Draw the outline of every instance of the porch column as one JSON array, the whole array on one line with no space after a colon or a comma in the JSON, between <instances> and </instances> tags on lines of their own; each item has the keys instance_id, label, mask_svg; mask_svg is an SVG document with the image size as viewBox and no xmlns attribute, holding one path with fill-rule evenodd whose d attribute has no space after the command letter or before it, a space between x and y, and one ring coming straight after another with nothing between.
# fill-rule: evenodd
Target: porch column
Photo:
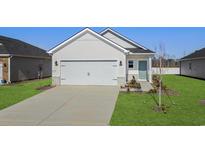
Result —
<instances>
[{"instance_id":1,"label":"porch column","mask_svg":"<svg viewBox=\"0 0 205 154\"><path fill-rule=\"evenodd\" d=\"M149 57L149 70L148 71L149 75L148 73L149 78L149 82L153 83L152 82L152 59L153 58Z\"/></svg>"}]
</instances>

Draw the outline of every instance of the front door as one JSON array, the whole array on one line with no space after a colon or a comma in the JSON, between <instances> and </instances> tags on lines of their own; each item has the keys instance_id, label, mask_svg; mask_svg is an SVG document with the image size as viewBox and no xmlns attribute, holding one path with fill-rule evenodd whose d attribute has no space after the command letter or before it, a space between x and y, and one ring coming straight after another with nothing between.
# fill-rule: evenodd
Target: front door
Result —
<instances>
[{"instance_id":1,"label":"front door","mask_svg":"<svg viewBox=\"0 0 205 154\"><path fill-rule=\"evenodd\" d=\"M147 61L142 60L144 61L139 61L139 66L138 64L139 68L139 80L147 80Z\"/></svg>"}]
</instances>

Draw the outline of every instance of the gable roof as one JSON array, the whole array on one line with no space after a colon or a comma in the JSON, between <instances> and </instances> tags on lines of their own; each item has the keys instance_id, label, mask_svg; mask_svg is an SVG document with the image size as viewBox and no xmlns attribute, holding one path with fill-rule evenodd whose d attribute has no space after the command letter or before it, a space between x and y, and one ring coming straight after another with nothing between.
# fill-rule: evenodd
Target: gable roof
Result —
<instances>
[{"instance_id":1,"label":"gable roof","mask_svg":"<svg viewBox=\"0 0 205 154\"><path fill-rule=\"evenodd\" d=\"M99 34L88 28L86 28L84 29L68 39L58 45L53 48L49 50L49 53L53 53L57 52L57 51L70 43L74 41L78 38L86 34L87 33L89 33L102 40L106 43L116 48L121 51L125 52L126 53L130 52L128 51L124 48L108 39L104 37Z\"/></svg>"},{"instance_id":2,"label":"gable roof","mask_svg":"<svg viewBox=\"0 0 205 154\"><path fill-rule=\"evenodd\" d=\"M197 50L194 52L180 59L183 60L192 59L196 59L205 58L205 48L201 48L203 49Z\"/></svg>"},{"instance_id":3,"label":"gable roof","mask_svg":"<svg viewBox=\"0 0 205 154\"><path fill-rule=\"evenodd\" d=\"M48 53L44 50L27 43L19 40L3 36L0 36L0 56L3 55L21 56L38 57L50 57Z\"/></svg>"},{"instance_id":4,"label":"gable roof","mask_svg":"<svg viewBox=\"0 0 205 154\"><path fill-rule=\"evenodd\" d=\"M135 47L133 48L125 48L128 50L132 53L148 53L152 54L153 53L154 55L154 52L139 44L135 42L130 39L129 39L126 37L113 30L109 28L106 29L99 34L104 35L107 33L110 33L121 39L126 42L132 45L133 46Z\"/></svg>"}]
</instances>

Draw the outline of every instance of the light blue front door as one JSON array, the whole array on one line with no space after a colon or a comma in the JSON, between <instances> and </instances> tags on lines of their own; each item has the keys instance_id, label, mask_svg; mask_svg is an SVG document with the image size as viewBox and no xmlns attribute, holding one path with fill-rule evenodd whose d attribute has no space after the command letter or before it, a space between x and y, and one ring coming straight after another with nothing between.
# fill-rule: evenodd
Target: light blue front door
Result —
<instances>
[{"instance_id":1,"label":"light blue front door","mask_svg":"<svg viewBox=\"0 0 205 154\"><path fill-rule=\"evenodd\" d=\"M142 80L147 80L147 61L139 61L139 79Z\"/></svg>"}]
</instances>

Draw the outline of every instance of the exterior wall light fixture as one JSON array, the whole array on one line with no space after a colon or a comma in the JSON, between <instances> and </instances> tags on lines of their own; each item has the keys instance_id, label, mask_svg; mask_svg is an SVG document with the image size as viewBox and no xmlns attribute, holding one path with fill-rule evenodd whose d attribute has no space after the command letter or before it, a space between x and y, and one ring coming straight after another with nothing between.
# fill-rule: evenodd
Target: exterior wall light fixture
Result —
<instances>
[{"instance_id":1,"label":"exterior wall light fixture","mask_svg":"<svg viewBox=\"0 0 205 154\"><path fill-rule=\"evenodd\" d=\"M119 66L122 66L122 61L120 61L119 64Z\"/></svg>"},{"instance_id":2,"label":"exterior wall light fixture","mask_svg":"<svg viewBox=\"0 0 205 154\"><path fill-rule=\"evenodd\" d=\"M55 62L55 66L58 66L58 62L56 60Z\"/></svg>"}]
</instances>

